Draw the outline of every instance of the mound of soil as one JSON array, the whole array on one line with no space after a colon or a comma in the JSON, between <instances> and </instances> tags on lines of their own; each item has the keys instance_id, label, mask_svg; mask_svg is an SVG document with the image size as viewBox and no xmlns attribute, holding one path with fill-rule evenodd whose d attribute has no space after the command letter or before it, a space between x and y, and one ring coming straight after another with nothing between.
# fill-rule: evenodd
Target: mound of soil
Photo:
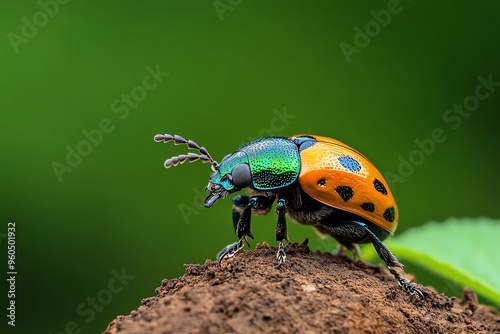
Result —
<instances>
[{"instance_id":1,"label":"mound of soil","mask_svg":"<svg viewBox=\"0 0 500 334\"><path fill-rule=\"evenodd\" d=\"M437 293L430 288L420 287L426 299L404 292L384 267L371 265L341 256L309 251L307 241L286 246L287 258L282 268L276 269L275 264L277 248L262 244L254 250L242 252L219 268L216 262L208 260L203 265L193 264L185 265L186 274L181 277L162 281L162 285L156 289L157 296L144 299L141 306L126 316L119 316L110 323L104 334L173 333L472 333L500 333L500 315L489 308L478 304L475 292L465 288L461 300L456 300Z\"/></svg>"}]
</instances>

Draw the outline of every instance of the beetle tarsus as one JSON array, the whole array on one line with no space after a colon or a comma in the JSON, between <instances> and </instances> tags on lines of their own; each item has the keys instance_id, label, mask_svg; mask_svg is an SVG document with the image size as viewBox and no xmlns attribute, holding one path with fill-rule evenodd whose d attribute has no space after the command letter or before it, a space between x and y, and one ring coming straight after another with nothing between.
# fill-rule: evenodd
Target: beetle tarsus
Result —
<instances>
[{"instance_id":1,"label":"beetle tarsus","mask_svg":"<svg viewBox=\"0 0 500 334\"><path fill-rule=\"evenodd\" d=\"M222 251L217 254L217 261L219 266L220 266L223 260L228 259L232 257L238 253L238 252L244 248L244 239L246 242L246 237L243 237L237 242L229 245L225 247Z\"/></svg>"},{"instance_id":2,"label":"beetle tarsus","mask_svg":"<svg viewBox=\"0 0 500 334\"><path fill-rule=\"evenodd\" d=\"M387 268L389 268L389 272L395 277L399 285L407 292L411 294L417 294L422 300L424 297L424 295L421 290L416 287L416 283L412 282L405 278L400 275L397 271L390 267Z\"/></svg>"},{"instance_id":3,"label":"beetle tarsus","mask_svg":"<svg viewBox=\"0 0 500 334\"><path fill-rule=\"evenodd\" d=\"M279 269L282 265L284 262L286 258L285 247L283 242L281 241L278 248L277 257L277 268Z\"/></svg>"}]
</instances>

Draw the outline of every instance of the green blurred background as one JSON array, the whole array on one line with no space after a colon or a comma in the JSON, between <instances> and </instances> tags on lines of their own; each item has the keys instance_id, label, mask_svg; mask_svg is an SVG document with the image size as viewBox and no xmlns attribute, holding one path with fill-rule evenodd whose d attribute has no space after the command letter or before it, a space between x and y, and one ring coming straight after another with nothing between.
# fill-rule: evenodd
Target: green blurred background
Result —
<instances>
[{"instance_id":1,"label":"green blurred background","mask_svg":"<svg viewBox=\"0 0 500 334\"><path fill-rule=\"evenodd\" d=\"M474 95L480 76L500 82L500 1L401 1L400 5L385 1L217 1L189 2L73 1L66 3L29 1L0 3L1 58L1 219L0 238L3 255L6 251L7 222L15 220L17 249L16 328L8 327L10 333L102 332L111 320L138 307L142 298L153 296L162 279L183 275L183 263L202 263L235 239L230 218L231 199L223 200L207 211L200 206L210 171L208 165L196 164L165 170L162 164L168 157L186 152L187 148L153 142L156 133L180 134L206 147L217 160L234 151L241 143L265 135L289 136L299 133L321 134L344 141L367 155L383 173L398 173L402 158L418 162L413 171L392 185L401 212L397 235L410 227L452 216L499 218L498 137L500 89L474 107L468 118L446 122L443 118L448 109ZM274 244L275 214L253 218L254 243L265 241ZM331 251L336 243L319 240L310 228L289 223L289 234L294 242L309 237L312 248ZM415 141L430 138L435 128L442 128L447 140L436 145L434 152L421 160ZM68 149L83 152L80 161L73 156L67 163ZM347 58L340 45L357 47ZM158 69L161 73L157 82L147 75ZM2 279L5 283L6 257L2 255ZM124 270L127 276L121 282L112 278ZM3 311L6 307L6 291L1 291ZM419 278L424 284L444 285ZM2 329L8 326L2 310ZM357 31L368 28L365 39ZM90 144L85 134L91 133L94 144ZM101 125L108 131L99 135Z\"/></svg>"}]
</instances>

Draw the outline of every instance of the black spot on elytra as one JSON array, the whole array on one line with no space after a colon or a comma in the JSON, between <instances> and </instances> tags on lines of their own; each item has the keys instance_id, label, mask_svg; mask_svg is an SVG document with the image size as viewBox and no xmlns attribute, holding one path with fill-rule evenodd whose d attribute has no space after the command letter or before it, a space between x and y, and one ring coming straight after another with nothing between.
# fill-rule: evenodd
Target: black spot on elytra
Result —
<instances>
[{"instance_id":1,"label":"black spot on elytra","mask_svg":"<svg viewBox=\"0 0 500 334\"><path fill-rule=\"evenodd\" d=\"M317 184L322 187L324 187L326 185L326 181L325 179L321 179L317 181Z\"/></svg>"},{"instance_id":2,"label":"black spot on elytra","mask_svg":"<svg viewBox=\"0 0 500 334\"><path fill-rule=\"evenodd\" d=\"M352 188L351 188L347 186L338 186L336 189L337 192L345 202L346 202L353 197L354 194Z\"/></svg>"},{"instance_id":3,"label":"black spot on elytra","mask_svg":"<svg viewBox=\"0 0 500 334\"><path fill-rule=\"evenodd\" d=\"M392 206L388 208L387 208L384 213L383 216L385 220L389 222L393 222L395 217L395 210L393 206Z\"/></svg>"},{"instance_id":4,"label":"black spot on elytra","mask_svg":"<svg viewBox=\"0 0 500 334\"><path fill-rule=\"evenodd\" d=\"M373 203L369 202L365 202L361 204L361 208L366 211L373 212L375 208Z\"/></svg>"},{"instance_id":5,"label":"black spot on elytra","mask_svg":"<svg viewBox=\"0 0 500 334\"><path fill-rule=\"evenodd\" d=\"M380 180L376 179L375 179L373 183L376 190L381 193L385 195L387 195L387 191L384 185Z\"/></svg>"}]
</instances>

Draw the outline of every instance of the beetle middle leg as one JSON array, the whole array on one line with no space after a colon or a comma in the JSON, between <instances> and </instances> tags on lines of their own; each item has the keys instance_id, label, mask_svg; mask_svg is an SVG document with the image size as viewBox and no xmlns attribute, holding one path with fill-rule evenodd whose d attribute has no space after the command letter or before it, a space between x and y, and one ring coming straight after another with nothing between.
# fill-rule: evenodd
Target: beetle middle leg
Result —
<instances>
[{"instance_id":1,"label":"beetle middle leg","mask_svg":"<svg viewBox=\"0 0 500 334\"><path fill-rule=\"evenodd\" d=\"M319 231L326 233L338 240L343 245L350 249L354 248L353 243L360 243L371 242L373 245L379 257L384 261L388 268L390 273L394 276L399 285L406 291L412 294L416 294L423 298L423 294L419 289L415 287L415 283L411 282L407 279L401 276L393 267L404 268L404 266L381 241L374 232L370 230L366 223L355 221L344 221L329 225L328 223L315 226Z\"/></svg>"},{"instance_id":2,"label":"beetle middle leg","mask_svg":"<svg viewBox=\"0 0 500 334\"><path fill-rule=\"evenodd\" d=\"M279 245L277 255L277 268L280 268L284 262L286 258L285 248L283 242L284 238L289 244L290 242L287 231L286 220L286 201L284 198L280 198L277 203L276 207L276 211L278 215L278 220L276 228L276 241L279 241Z\"/></svg>"},{"instance_id":3,"label":"beetle middle leg","mask_svg":"<svg viewBox=\"0 0 500 334\"><path fill-rule=\"evenodd\" d=\"M233 219L233 225L235 229L235 232L239 239L239 241L229 245L222 250L217 256L218 264L220 265L224 259L233 257L237 253L243 248L245 242L249 245L247 237L254 238L251 232L251 217L252 209L257 210L266 210L271 206L275 198L262 195L258 195L250 197L241 195L235 197L233 200L233 211L232 215Z\"/></svg>"}]
</instances>

